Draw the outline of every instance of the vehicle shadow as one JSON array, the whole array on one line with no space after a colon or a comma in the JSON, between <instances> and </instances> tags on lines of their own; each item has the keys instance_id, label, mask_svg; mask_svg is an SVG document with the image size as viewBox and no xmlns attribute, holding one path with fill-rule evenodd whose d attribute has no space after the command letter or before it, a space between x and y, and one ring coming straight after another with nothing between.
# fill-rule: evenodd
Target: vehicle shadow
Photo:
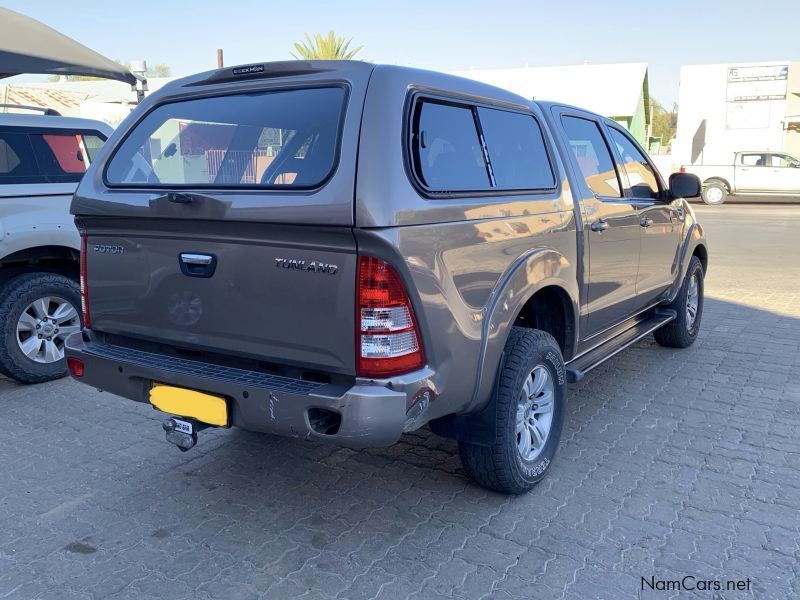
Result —
<instances>
[{"instance_id":1,"label":"vehicle shadow","mask_svg":"<svg viewBox=\"0 0 800 600\"><path fill-rule=\"evenodd\" d=\"M569 389L569 407L561 447L547 478L528 495L510 497L486 491L468 480L459 464L457 443L438 438L425 429L406 435L393 447L358 451L235 430L203 431L198 447L185 454L163 441L157 410L90 391L72 382L49 384L41 408L16 402L23 387L8 391L8 425L27 431L18 451L3 433L0 502L14 503L14 518L1 520L0 554L14 550L15 561L40 578L107 596L118 587L166 584L191 594L226 589L230 595L265 594L269 597L313 596L371 597L401 581L412 589L449 594L468 585L491 585L527 555L533 580L549 564L565 566L588 551L618 558L628 551L628 572L650 572L666 554L681 552L664 527L699 506L721 511L729 509L728 480L743 488L735 501L739 516L758 510L758 494L746 487L753 477L780 477L787 490L800 489L800 471L744 461L754 453L782 447L799 450L792 437L800 425L800 319L794 317L707 297L702 331L696 345L686 350L661 348L649 337L601 365ZM644 524L644 534L633 540L614 534L612 525L630 517ZM49 434L41 417L59 405L73 416ZM84 588L81 582L114 566L116 576ZM656 510L664 496L671 498L677 512L667 519ZM440 576L443 565L457 566L465 572L451 580ZM719 546L736 552L742 541L735 535Z\"/></svg>"}]
</instances>

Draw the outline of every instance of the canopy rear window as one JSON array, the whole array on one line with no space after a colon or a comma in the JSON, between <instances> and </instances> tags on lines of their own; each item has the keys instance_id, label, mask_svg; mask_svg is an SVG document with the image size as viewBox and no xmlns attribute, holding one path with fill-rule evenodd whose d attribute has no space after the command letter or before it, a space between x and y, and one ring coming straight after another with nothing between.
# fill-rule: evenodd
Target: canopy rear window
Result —
<instances>
[{"instance_id":1,"label":"canopy rear window","mask_svg":"<svg viewBox=\"0 0 800 600\"><path fill-rule=\"evenodd\" d=\"M339 151L341 126L346 92L342 86L208 97L174 102L158 106L139 122L114 153L106 169L106 182L112 186L137 187L247 187L281 189L308 189L321 185L334 170Z\"/></svg>"}]
</instances>

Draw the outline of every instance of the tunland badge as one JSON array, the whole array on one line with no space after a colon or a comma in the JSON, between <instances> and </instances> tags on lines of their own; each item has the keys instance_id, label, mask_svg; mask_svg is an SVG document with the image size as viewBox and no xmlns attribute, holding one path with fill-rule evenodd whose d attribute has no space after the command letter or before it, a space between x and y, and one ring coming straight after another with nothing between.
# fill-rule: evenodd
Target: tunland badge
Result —
<instances>
[{"instance_id":1,"label":"tunland badge","mask_svg":"<svg viewBox=\"0 0 800 600\"><path fill-rule=\"evenodd\" d=\"M276 268L290 269L309 272L324 273L333 275L337 273L338 269L338 265L316 261L306 262L305 260L301 260L281 258L275 258Z\"/></svg>"}]
</instances>

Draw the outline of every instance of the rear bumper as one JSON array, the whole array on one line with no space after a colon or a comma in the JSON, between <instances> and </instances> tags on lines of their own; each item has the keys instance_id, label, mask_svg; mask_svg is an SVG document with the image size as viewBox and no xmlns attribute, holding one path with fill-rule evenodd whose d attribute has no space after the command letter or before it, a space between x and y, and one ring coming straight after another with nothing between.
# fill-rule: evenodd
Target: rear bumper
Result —
<instances>
[{"instance_id":1,"label":"rear bumper","mask_svg":"<svg viewBox=\"0 0 800 600\"><path fill-rule=\"evenodd\" d=\"M402 385L389 387L378 382L348 386L319 383L180 358L92 341L86 334L75 333L66 340L65 355L84 362L84 376L75 380L138 402L149 403L149 392L154 382L196 390L226 397L229 424L249 430L285 436L312 439L354 448L387 446L396 442L404 430L414 429L417 422L422 422L424 417L423 403L417 402L428 388L431 374L427 368L403 377ZM317 421L319 414L330 415L328 411L334 413L334 420L339 419L335 433L320 433Z\"/></svg>"}]
</instances>

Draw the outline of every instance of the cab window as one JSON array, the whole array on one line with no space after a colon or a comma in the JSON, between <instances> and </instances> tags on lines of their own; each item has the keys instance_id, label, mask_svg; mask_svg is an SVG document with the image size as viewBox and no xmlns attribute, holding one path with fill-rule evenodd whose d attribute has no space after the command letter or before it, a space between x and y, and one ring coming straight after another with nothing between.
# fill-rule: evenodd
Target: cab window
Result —
<instances>
[{"instance_id":1,"label":"cab window","mask_svg":"<svg viewBox=\"0 0 800 600\"><path fill-rule=\"evenodd\" d=\"M572 152L579 168L590 190L597 196L609 198L621 198L622 194L618 176L611 154L600 130L598 123L587 119L564 115L562 119L562 124Z\"/></svg>"},{"instance_id":2,"label":"cab window","mask_svg":"<svg viewBox=\"0 0 800 600\"><path fill-rule=\"evenodd\" d=\"M621 161L624 170L627 176L628 182L632 197L639 198L657 199L661 197L658 179L654 169L644 154L628 136L614 127L610 127L610 135Z\"/></svg>"},{"instance_id":3,"label":"cab window","mask_svg":"<svg viewBox=\"0 0 800 600\"><path fill-rule=\"evenodd\" d=\"M741 155L741 162L742 166L755 167L762 167L767 166L767 161L765 153L747 153Z\"/></svg>"},{"instance_id":4,"label":"cab window","mask_svg":"<svg viewBox=\"0 0 800 600\"><path fill-rule=\"evenodd\" d=\"M793 168L800 167L800 161L794 157L784 154L771 154L771 166L781 168Z\"/></svg>"}]
</instances>

